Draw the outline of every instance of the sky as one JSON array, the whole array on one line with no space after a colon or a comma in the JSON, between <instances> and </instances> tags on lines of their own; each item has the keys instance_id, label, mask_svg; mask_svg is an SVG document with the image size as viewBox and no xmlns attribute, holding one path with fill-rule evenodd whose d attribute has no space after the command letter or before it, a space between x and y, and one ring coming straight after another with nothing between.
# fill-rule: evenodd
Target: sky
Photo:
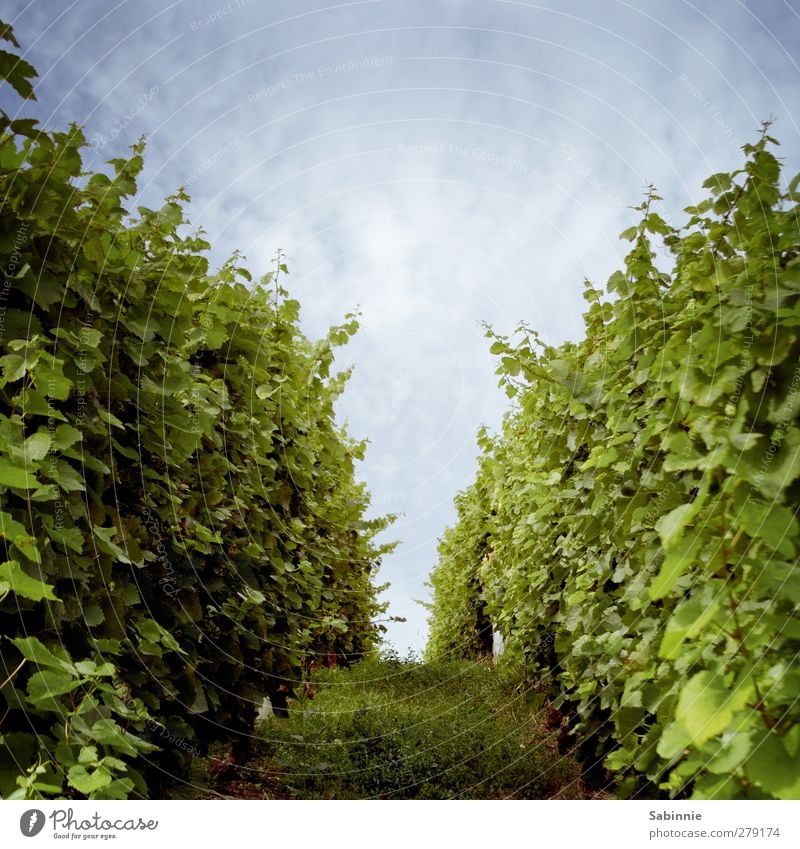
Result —
<instances>
[{"instance_id":1,"label":"sky","mask_svg":"<svg viewBox=\"0 0 800 849\"><path fill-rule=\"evenodd\" d=\"M582 337L583 280L601 287L623 260L626 243L617 240L650 183L664 199L660 214L680 225L685 206L698 202L706 176L740 166L742 144L756 140L762 119L773 118L787 180L800 170L800 2L796 0L653 0L550 0L363 0L334 4L308 0L205 0L201 2L12 0L3 5L26 57L38 70L37 103L23 108L53 130L78 120L92 145L84 165L97 170L144 135L149 146L136 204L155 207L182 184L191 196L190 219L207 232L218 265L238 248L255 274L265 273L278 248L289 254L288 288L302 303L302 327L315 339L359 306L362 330L336 360L341 368L355 367L337 411L355 437L370 439L359 473L373 493L373 513L402 513L385 538L401 541L380 569L391 613L408 621L389 625L388 641L402 653L421 650L426 638L426 582L436 562L437 539L454 519L453 495L470 484L476 467L478 427L498 428L506 406L481 322L504 334L524 320L552 344Z\"/></svg>"}]
</instances>

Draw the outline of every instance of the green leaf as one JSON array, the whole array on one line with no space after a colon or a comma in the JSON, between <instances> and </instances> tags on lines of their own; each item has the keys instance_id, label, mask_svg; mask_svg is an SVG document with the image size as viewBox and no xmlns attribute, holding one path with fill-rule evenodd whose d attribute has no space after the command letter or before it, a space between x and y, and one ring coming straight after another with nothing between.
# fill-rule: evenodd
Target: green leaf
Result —
<instances>
[{"instance_id":1,"label":"green leaf","mask_svg":"<svg viewBox=\"0 0 800 849\"><path fill-rule=\"evenodd\" d=\"M45 473L52 477L65 492L81 492L85 491L85 483L82 475L67 462L63 458L59 458L55 466L50 468Z\"/></svg>"},{"instance_id":2,"label":"green leaf","mask_svg":"<svg viewBox=\"0 0 800 849\"><path fill-rule=\"evenodd\" d=\"M673 661L679 657L682 644L686 639L691 640L701 633L705 627L713 618L719 608L719 604L716 600L709 604L697 599L692 599L679 605L667 622L666 628L658 653L660 657Z\"/></svg>"},{"instance_id":3,"label":"green leaf","mask_svg":"<svg viewBox=\"0 0 800 849\"><path fill-rule=\"evenodd\" d=\"M106 423L118 428L124 429L125 425L121 420L111 413L100 406L97 411L99 418Z\"/></svg>"},{"instance_id":4,"label":"green leaf","mask_svg":"<svg viewBox=\"0 0 800 849\"><path fill-rule=\"evenodd\" d=\"M0 535L19 548L21 552L34 562L40 563L41 561L36 544L35 538L31 536L23 525L15 520L7 513L0 511Z\"/></svg>"},{"instance_id":5,"label":"green leaf","mask_svg":"<svg viewBox=\"0 0 800 849\"><path fill-rule=\"evenodd\" d=\"M51 442L49 434L44 431L40 431L27 438L23 444L23 450L28 461L36 461L44 459L50 451Z\"/></svg>"},{"instance_id":6,"label":"green leaf","mask_svg":"<svg viewBox=\"0 0 800 849\"><path fill-rule=\"evenodd\" d=\"M80 345L91 348L96 348L99 344L103 337L103 334L98 330L94 329L90 329L83 327L80 332Z\"/></svg>"},{"instance_id":7,"label":"green leaf","mask_svg":"<svg viewBox=\"0 0 800 849\"><path fill-rule=\"evenodd\" d=\"M692 519L697 512L693 503L679 505L657 521L655 527L659 534L664 548L668 550L676 546L686 526Z\"/></svg>"},{"instance_id":8,"label":"green leaf","mask_svg":"<svg viewBox=\"0 0 800 849\"><path fill-rule=\"evenodd\" d=\"M154 751L157 747L152 745L124 730L111 719L103 719L95 721L90 730L91 738L98 743L109 746L118 751L131 756L136 756L143 752Z\"/></svg>"},{"instance_id":9,"label":"green leaf","mask_svg":"<svg viewBox=\"0 0 800 849\"><path fill-rule=\"evenodd\" d=\"M0 358L0 365L3 369L3 377L6 382L14 382L22 377L25 373L27 369L27 364L24 358L15 354L8 354Z\"/></svg>"},{"instance_id":10,"label":"green leaf","mask_svg":"<svg viewBox=\"0 0 800 849\"><path fill-rule=\"evenodd\" d=\"M699 550L702 544L702 538L692 535L673 543L673 547L667 551L662 565L658 574L650 586L649 595L652 600L658 600L669 594L678 580L695 561ZM682 505L676 510L681 510L692 505ZM676 512L672 511L671 515Z\"/></svg>"},{"instance_id":11,"label":"green leaf","mask_svg":"<svg viewBox=\"0 0 800 849\"><path fill-rule=\"evenodd\" d=\"M72 381L67 378L60 371L50 370L39 368L36 374L36 384L38 389L42 392L47 394L51 399L58 400L64 400L68 399L73 385Z\"/></svg>"},{"instance_id":12,"label":"green leaf","mask_svg":"<svg viewBox=\"0 0 800 849\"><path fill-rule=\"evenodd\" d=\"M796 551L792 539L798 538L798 527L796 518L792 510L779 504L762 502L757 500L748 500L742 508L737 518L737 522L752 539L764 539L774 550L780 551L785 557L792 557Z\"/></svg>"},{"instance_id":13,"label":"green leaf","mask_svg":"<svg viewBox=\"0 0 800 849\"><path fill-rule=\"evenodd\" d=\"M732 179L730 174L724 172L720 172L712 175L702 183L702 187L711 189L715 195L728 190L732 184Z\"/></svg>"},{"instance_id":14,"label":"green leaf","mask_svg":"<svg viewBox=\"0 0 800 849\"><path fill-rule=\"evenodd\" d=\"M792 484L800 475L800 428L788 427L774 454L771 445L769 451L757 450L740 457L737 467L741 466L741 473L769 500L780 499L782 492Z\"/></svg>"},{"instance_id":15,"label":"green leaf","mask_svg":"<svg viewBox=\"0 0 800 849\"><path fill-rule=\"evenodd\" d=\"M82 434L80 430L67 424L61 424L56 429L53 439L53 447L62 451L68 449L77 442L82 439Z\"/></svg>"},{"instance_id":16,"label":"green leaf","mask_svg":"<svg viewBox=\"0 0 800 849\"><path fill-rule=\"evenodd\" d=\"M519 375L521 367L519 362L515 357L504 356L501 360L501 366L503 373L509 376L515 376Z\"/></svg>"},{"instance_id":17,"label":"green leaf","mask_svg":"<svg viewBox=\"0 0 800 849\"><path fill-rule=\"evenodd\" d=\"M0 485L13 488L26 489L31 489L39 485L34 475L24 469L11 465L6 459L0 459Z\"/></svg>"},{"instance_id":18,"label":"green leaf","mask_svg":"<svg viewBox=\"0 0 800 849\"><path fill-rule=\"evenodd\" d=\"M49 501L58 500L60 496L60 492L56 486L52 484L47 484L38 487L29 497L31 501Z\"/></svg>"},{"instance_id":19,"label":"green leaf","mask_svg":"<svg viewBox=\"0 0 800 849\"><path fill-rule=\"evenodd\" d=\"M153 644L154 647L160 644L173 651L184 653L171 633L154 620L147 618L142 618L136 621L136 628L142 637L147 641Z\"/></svg>"},{"instance_id":20,"label":"green leaf","mask_svg":"<svg viewBox=\"0 0 800 849\"><path fill-rule=\"evenodd\" d=\"M105 620L105 616L100 606L94 602L84 607L84 622L91 627L102 624Z\"/></svg>"},{"instance_id":21,"label":"green leaf","mask_svg":"<svg viewBox=\"0 0 800 849\"><path fill-rule=\"evenodd\" d=\"M45 523L45 528L48 535L51 540L79 554L83 553L84 547L84 536L80 529L74 526L67 528L53 526L52 517L45 517L51 521Z\"/></svg>"},{"instance_id":22,"label":"green leaf","mask_svg":"<svg viewBox=\"0 0 800 849\"><path fill-rule=\"evenodd\" d=\"M15 548L29 560L35 564L40 565L42 561L39 544L36 538L32 537L18 537L15 542Z\"/></svg>"},{"instance_id":23,"label":"green leaf","mask_svg":"<svg viewBox=\"0 0 800 849\"><path fill-rule=\"evenodd\" d=\"M102 527L94 525L92 530L97 541L97 545L100 550L112 556L117 560L130 565L131 561L124 549L114 542L112 538L118 534L117 527Z\"/></svg>"},{"instance_id":24,"label":"green leaf","mask_svg":"<svg viewBox=\"0 0 800 849\"><path fill-rule=\"evenodd\" d=\"M45 670L34 673L28 681L27 690L29 700L35 705L44 704L59 696L73 691L83 685L82 680L65 671Z\"/></svg>"},{"instance_id":25,"label":"green leaf","mask_svg":"<svg viewBox=\"0 0 800 849\"><path fill-rule=\"evenodd\" d=\"M681 690L676 710L675 719L687 732L693 744L698 745L726 730L730 726L735 714L746 706L753 693L752 680L747 676L732 687L727 684L721 676L710 671L704 671L696 674L688 680Z\"/></svg>"},{"instance_id":26,"label":"green leaf","mask_svg":"<svg viewBox=\"0 0 800 849\"><path fill-rule=\"evenodd\" d=\"M13 54L0 50L0 79L8 81L18 94L25 99L36 100L35 92L30 80L37 76L37 72L28 62Z\"/></svg>"},{"instance_id":27,"label":"green leaf","mask_svg":"<svg viewBox=\"0 0 800 849\"><path fill-rule=\"evenodd\" d=\"M85 765L95 763L99 760L97 747L90 745L82 747L78 757L78 763Z\"/></svg>"},{"instance_id":28,"label":"green leaf","mask_svg":"<svg viewBox=\"0 0 800 849\"><path fill-rule=\"evenodd\" d=\"M63 671L69 671L74 673L75 669L67 657L61 658L48 648L37 637L28 637L26 638L16 638L11 641L26 659L35 663L39 666L52 668ZM59 647L57 650L65 654L64 650Z\"/></svg>"},{"instance_id":29,"label":"green leaf","mask_svg":"<svg viewBox=\"0 0 800 849\"><path fill-rule=\"evenodd\" d=\"M691 746L691 739L689 733L678 722L672 722L664 731L659 738L657 746L657 753L663 758L671 760L681 754Z\"/></svg>"},{"instance_id":30,"label":"green leaf","mask_svg":"<svg viewBox=\"0 0 800 849\"><path fill-rule=\"evenodd\" d=\"M760 560L756 562L749 562L752 583L751 588L754 596L767 599L772 603L778 600L785 599L794 604L800 604L800 571L795 563L774 560L764 561Z\"/></svg>"},{"instance_id":31,"label":"green leaf","mask_svg":"<svg viewBox=\"0 0 800 849\"><path fill-rule=\"evenodd\" d=\"M708 771L714 774L724 774L731 773L738 768L748 755L752 748L751 738L743 732L737 732L729 736L724 734L719 747L707 764Z\"/></svg>"},{"instance_id":32,"label":"green leaf","mask_svg":"<svg viewBox=\"0 0 800 849\"><path fill-rule=\"evenodd\" d=\"M38 602L44 599L52 601L60 601L55 595L52 586L29 576L23 571L17 561L6 561L0 565L0 580L8 584L16 595Z\"/></svg>"},{"instance_id":33,"label":"green leaf","mask_svg":"<svg viewBox=\"0 0 800 849\"><path fill-rule=\"evenodd\" d=\"M749 778L767 793L776 798L786 800L800 800L800 771L796 757L791 757L778 736L774 732L767 735L753 746L753 750L745 764L745 770Z\"/></svg>"},{"instance_id":34,"label":"green leaf","mask_svg":"<svg viewBox=\"0 0 800 849\"><path fill-rule=\"evenodd\" d=\"M11 25L4 22L0 21L0 38L9 42L18 49L20 45L13 32L13 29Z\"/></svg>"},{"instance_id":35,"label":"green leaf","mask_svg":"<svg viewBox=\"0 0 800 849\"><path fill-rule=\"evenodd\" d=\"M112 780L112 776L102 767L98 767L90 772L83 765L79 764L70 768L68 772L68 783L84 795L89 796L110 784Z\"/></svg>"}]
</instances>

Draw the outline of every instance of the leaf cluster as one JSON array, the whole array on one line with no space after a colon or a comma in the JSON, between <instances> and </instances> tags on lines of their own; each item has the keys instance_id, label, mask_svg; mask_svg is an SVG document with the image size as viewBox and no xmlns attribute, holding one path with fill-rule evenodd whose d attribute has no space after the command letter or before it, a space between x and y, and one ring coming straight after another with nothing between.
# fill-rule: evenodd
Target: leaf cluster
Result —
<instances>
[{"instance_id":1,"label":"leaf cluster","mask_svg":"<svg viewBox=\"0 0 800 849\"><path fill-rule=\"evenodd\" d=\"M658 198L650 192L639 208L641 222L621 235L632 243L623 269L610 276L605 296L589 286L584 340L550 347L526 331L520 342L491 334L502 380L514 402L499 437L484 440L476 483L457 501L459 523L445 535L432 581L435 591L429 654L443 657L455 646L470 646L468 607L480 593L494 626L504 635L507 659L524 663L571 719L573 736L620 775L622 792L733 798L800 798L800 685L798 609L800 602L800 525L800 229L798 177L784 189L766 124L740 170L707 179L708 197L689 209L683 229L672 228L654 210ZM657 242L673 260L669 272L657 267Z\"/></svg>"},{"instance_id":2,"label":"leaf cluster","mask_svg":"<svg viewBox=\"0 0 800 849\"><path fill-rule=\"evenodd\" d=\"M334 405L345 380L332 372L334 351L358 330L354 315L317 343L305 337L298 324L299 305L280 285L288 269L280 254L271 273L254 282L236 254L217 272L210 271L205 238L188 230L183 191L167 199L160 209L132 208L143 163L143 143L135 145L130 158L112 160L110 173L85 173L81 163L86 142L79 127L52 133L2 115L0 122L0 599L0 791L3 796L123 796L157 791L157 774L185 770L188 758L214 742L248 735L263 695L290 689L313 659L346 662L372 648L380 634L373 618L382 611L373 578L385 547L374 542L389 520L365 518L370 496L354 472L364 449L335 423ZM0 74L24 96L25 62L4 60Z\"/></svg>"}]
</instances>

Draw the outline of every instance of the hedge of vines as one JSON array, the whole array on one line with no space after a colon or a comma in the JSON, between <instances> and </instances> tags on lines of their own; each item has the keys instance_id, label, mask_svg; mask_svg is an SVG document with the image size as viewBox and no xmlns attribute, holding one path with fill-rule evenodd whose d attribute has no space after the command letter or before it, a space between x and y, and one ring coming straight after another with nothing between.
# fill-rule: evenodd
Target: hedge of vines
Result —
<instances>
[{"instance_id":1,"label":"hedge of vines","mask_svg":"<svg viewBox=\"0 0 800 849\"><path fill-rule=\"evenodd\" d=\"M181 191L157 209L128 210L143 163L141 143L130 158L111 161L112 173L83 173L80 154L87 144L79 127L52 133L3 113L0 117L0 468L0 796L15 798L119 798L156 792L159 774L177 773L211 742L246 736L263 695L287 691L313 658L347 660L368 650L378 637L375 571L384 550L373 538L389 521L365 519L369 497L353 470L364 449L335 425L334 404L347 376L330 373L335 349L358 330L354 316L315 343L298 329L298 306L280 284L288 269L279 255L274 270L255 283L235 255L218 273L210 273L203 236L188 234ZM32 98L34 69L11 53L1 52L0 75L23 98ZM0 25L0 36L17 47L11 28Z\"/></svg>"},{"instance_id":2,"label":"hedge of vines","mask_svg":"<svg viewBox=\"0 0 800 849\"><path fill-rule=\"evenodd\" d=\"M782 190L780 167L767 126L756 144L746 146L742 169L713 175L704 184L709 196L688 210L686 225L676 230L654 211L659 198L650 192L640 207L641 222L621 235L632 243L623 269L610 276L606 296L587 286L584 341L553 347L523 326L513 340L490 334L506 391L515 399L498 437L481 436L483 450L476 482L458 499L458 522L442 539L439 564L433 576L434 598L429 655L475 655L471 607L481 602L506 641L505 658L525 664L574 724L573 733L619 775L622 792L733 798L800 799L800 585L798 508L800 504L800 176ZM672 258L670 271L660 270L655 251L660 244Z\"/></svg>"}]
</instances>

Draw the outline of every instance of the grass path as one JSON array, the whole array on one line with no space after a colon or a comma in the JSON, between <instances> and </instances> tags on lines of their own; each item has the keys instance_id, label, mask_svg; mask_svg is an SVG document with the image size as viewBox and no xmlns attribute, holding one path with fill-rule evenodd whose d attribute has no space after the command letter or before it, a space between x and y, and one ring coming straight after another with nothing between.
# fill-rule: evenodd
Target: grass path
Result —
<instances>
[{"instance_id":1,"label":"grass path","mask_svg":"<svg viewBox=\"0 0 800 849\"><path fill-rule=\"evenodd\" d=\"M259 727L251 759L236 768L226 766L221 753L195 764L195 797L342 799L369 798L416 799L585 798L591 794L585 790L576 761L557 752L556 732L548 726L543 712L534 706L533 692L513 684L490 665L461 662L424 664L408 660L365 660L351 669L321 670L291 704L289 718L271 718Z\"/></svg>"}]
</instances>

